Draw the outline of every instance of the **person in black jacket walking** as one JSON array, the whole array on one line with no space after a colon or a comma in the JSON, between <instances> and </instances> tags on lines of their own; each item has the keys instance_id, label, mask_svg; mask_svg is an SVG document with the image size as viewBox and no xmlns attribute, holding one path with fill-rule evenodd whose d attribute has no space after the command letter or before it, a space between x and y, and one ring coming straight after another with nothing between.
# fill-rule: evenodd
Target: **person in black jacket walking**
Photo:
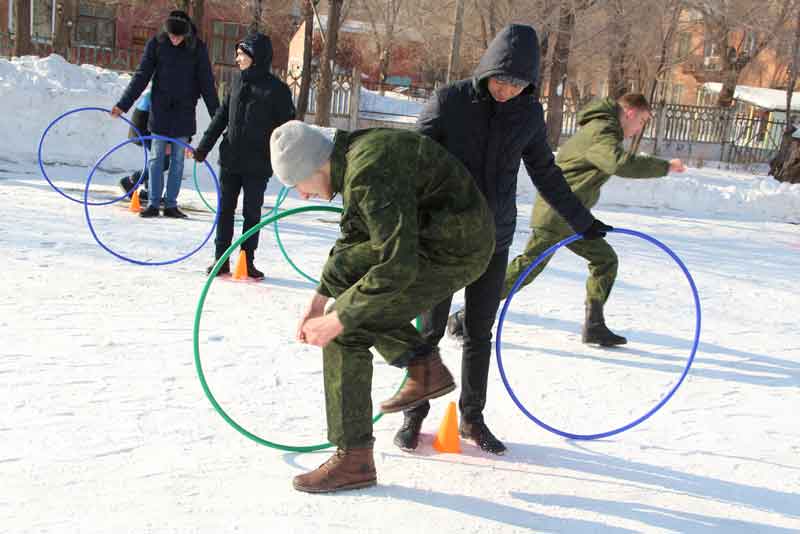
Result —
<instances>
[{"instance_id":1,"label":"person in black jacket walking","mask_svg":"<svg viewBox=\"0 0 800 534\"><path fill-rule=\"evenodd\" d=\"M483 451L502 455L507 447L489 431L483 419L491 354L492 328L498 308L517 216L516 203L517 174L522 160L538 192L573 228L587 239L601 238L611 228L596 220L569 188L546 140L543 108L533 94L538 78L540 55L538 39L533 27L514 24L504 28L489 45L471 79L456 82L438 91L425 106L418 120L418 130L441 143L463 163L471 173L494 215L496 242L494 254L484 274L465 289L464 334L462 360L462 387L459 404L461 415L460 433L462 437L473 440ZM429 410L429 404L425 402L405 413L404 423L393 440L403 450L416 450L421 425ZM452 295L422 316L423 337L435 347L445 334Z\"/></svg>"},{"instance_id":2,"label":"person in black jacket walking","mask_svg":"<svg viewBox=\"0 0 800 534\"><path fill-rule=\"evenodd\" d=\"M151 110L148 122L149 130L155 134L176 138L187 142L196 131L196 107L198 99L202 95L209 115L214 116L219 105L206 44L197 37L196 27L184 11L171 11L164 25L164 31L147 41L141 61L122 97L112 111L112 116L117 117L129 110L152 80ZM150 192L147 208L139 214L143 217L154 217L159 215L159 205L164 186L162 174L168 142L157 139L152 142L149 162ZM187 216L177 208L177 199L180 189L184 165L184 151L182 146L175 144L171 147L170 164L167 182L164 216L180 218Z\"/></svg>"},{"instance_id":3,"label":"person in black jacket walking","mask_svg":"<svg viewBox=\"0 0 800 534\"><path fill-rule=\"evenodd\" d=\"M236 47L236 61L240 70L194 153L195 160L202 163L220 136L226 130L220 146L221 204L215 242L215 259L219 259L232 242L234 217L240 191L243 191L243 233L259 222L267 183L273 172L270 159L269 141L273 130L295 117L295 110L288 86L270 73L272 47L270 39L261 33L251 33ZM255 233L241 245L246 254L248 277L262 279L265 275L254 266L254 252L258 245L259 234ZM231 272L227 261L217 275ZM213 265L208 268L208 274L213 269Z\"/></svg>"}]
</instances>

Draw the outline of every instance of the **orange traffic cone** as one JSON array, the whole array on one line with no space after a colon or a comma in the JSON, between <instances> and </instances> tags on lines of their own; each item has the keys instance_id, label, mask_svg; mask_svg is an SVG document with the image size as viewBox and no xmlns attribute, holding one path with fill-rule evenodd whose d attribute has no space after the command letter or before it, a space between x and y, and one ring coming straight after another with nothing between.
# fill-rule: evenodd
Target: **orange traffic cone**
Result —
<instances>
[{"instance_id":1,"label":"orange traffic cone","mask_svg":"<svg viewBox=\"0 0 800 534\"><path fill-rule=\"evenodd\" d=\"M139 189L137 188L131 196L131 200L129 210L133 212L137 212L137 213L141 211L141 207L139 195Z\"/></svg>"},{"instance_id":2,"label":"orange traffic cone","mask_svg":"<svg viewBox=\"0 0 800 534\"><path fill-rule=\"evenodd\" d=\"M461 453L460 443L460 439L458 431L458 417L455 402L450 402L447 409L445 416L441 423L436 437L433 442L433 447L440 452L453 453Z\"/></svg>"},{"instance_id":3,"label":"orange traffic cone","mask_svg":"<svg viewBox=\"0 0 800 534\"><path fill-rule=\"evenodd\" d=\"M248 280L247 260L245 250L240 250L239 258L238 258L232 277L235 280Z\"/></svg>"}]
</instances>

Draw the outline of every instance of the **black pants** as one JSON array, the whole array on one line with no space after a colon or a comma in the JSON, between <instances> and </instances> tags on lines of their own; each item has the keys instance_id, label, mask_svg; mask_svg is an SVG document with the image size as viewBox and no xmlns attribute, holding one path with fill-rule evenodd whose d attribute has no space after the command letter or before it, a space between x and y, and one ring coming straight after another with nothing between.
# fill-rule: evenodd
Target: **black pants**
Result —
<instances>
[{"instance_id":1,"label":"black pants","mask_svg":"<svg viewBox=\"0 0 800 534\"><path fill-rule=\"evenodd\" d=\"M243 233L254 226L260 221L265 192L268 180L262 176L248 175L228 171L222 168L220 172L221 192L220 210L215 241L217 258L232 244L235 209L237 205L240 191L243 191ZM258 247L259 232L256 232L242 244L241 249L252 251Z\"/></svg>"},{"instance_id":2,"label":"black pants","mask_svg":"<svg viewBox=\"0 0 800 534\"><path fill-rule=\"evenodd\" d=\"M483 410L486 403L488 376L492 350L492 329L499 305L508 259L508 250L494 254L482 276L465 288L464 327L464 337L462 353L462 385L459 406L462 419L468 423L483 422ZM452 295L422 315L422 335L431 346L436 346L445 334L452 299ZM407 415L426 417L430 408L429 402L425 403L407 412Z\"/></svg>"}]
</instances>

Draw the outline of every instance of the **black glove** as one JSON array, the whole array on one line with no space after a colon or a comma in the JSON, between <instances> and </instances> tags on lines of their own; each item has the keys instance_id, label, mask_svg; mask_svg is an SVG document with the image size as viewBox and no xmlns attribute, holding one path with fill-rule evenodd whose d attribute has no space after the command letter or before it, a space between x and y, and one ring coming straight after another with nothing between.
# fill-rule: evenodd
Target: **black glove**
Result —
<instances>
[{"instance_id":1,"label":"black glove","mask_svg":"<svg viewBox=\"0 0 800 534\"><path fill-rule=\"evenodd\" d=\"M193 158L197 163L201 163L204 162L207 156L207 152L206 151L199 148L194 149Z\"/></svg>"},{"instance_id":2,"label":"black glove","mask_svg":"<svg viewBox=\"0 0 800 534\"><path fill-rule=\"evenodd\" d=\"M583 238L586 240L594 240L599 239L605 237L607 232L613 230L613 227L605 224L601 221L597 219L595 219L590 226L590 227L583 232Z\"/></svg>"}]
</instances>

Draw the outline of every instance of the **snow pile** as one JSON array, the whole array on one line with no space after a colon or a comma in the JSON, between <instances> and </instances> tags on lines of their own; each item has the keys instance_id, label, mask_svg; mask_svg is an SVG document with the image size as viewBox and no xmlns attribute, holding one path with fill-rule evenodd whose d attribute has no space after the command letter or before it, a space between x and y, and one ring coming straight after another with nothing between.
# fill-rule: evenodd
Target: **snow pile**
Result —
<instances>
[{"instance_id":1,"label":"snow pile","mask_svg":"<svg viewBox=\"0 0 800 534\"><path fill-rule=\"evenodd\" d=\"M91 65L73 65L57 54L43 58L27 56L10 60L0 59L0 113L5 118L3 158L27 162L36 161L38 144L43 131L56 117L69 110L81 107L97 107L109 109L118 101L130 80L130 76ZM43 158L48 163L61 163L71 165L91 165L106 150L128 138L128 124L99 111L87 111L67 116L49 131L43 147ZM130 144L107 160L104 166L108 168L127 169L141 166L143 159L142 149ZM198 106L198 129L201 134L210 121L202 100ZM217 161L214 153L212 161Z\"/></svg>"},{"instance_id":2,"label":"snow pile","mask_svg":"<svg viewBox=\"0 0 800 534\"><path fill-rule=\"evenodd\" d=\"M630 179L614 177L603 187L598 208L605 209L615 207L633 207L666 212L677 212L698 217L721 216L747 220L762 220L800 223L800 184L781 183L769 176L762 176L731 170L707 168L689 168L686 173L654 179ZM526 199L536 194L525 168L521 165L518 180L518 195Z\"/></svg>"}]
</instances>

